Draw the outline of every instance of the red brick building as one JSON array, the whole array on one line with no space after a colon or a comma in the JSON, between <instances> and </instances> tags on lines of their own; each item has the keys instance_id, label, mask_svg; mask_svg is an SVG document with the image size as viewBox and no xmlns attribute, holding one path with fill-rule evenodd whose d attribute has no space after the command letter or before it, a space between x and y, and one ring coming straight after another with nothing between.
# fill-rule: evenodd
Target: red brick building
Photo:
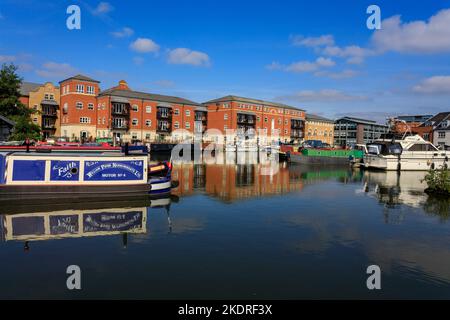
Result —
<instances>
[{"instance_id":1,"label":"red brick building","mask_svg":"<svg viewBox=\"0 0 450 320\"><path fill-rule=\"evenodd\" d=\"M60 115L61 136L73 140L79 140L84 141L91 140L95 140L96 136L97 112L97 96L100 90L99 81L90 78L82 75L77 75L61 81L60 82L60 104L62 109Z\"/></svg>"},{"instance_id":2,"label":"red brick building","mask_svg":"<svg viewBox=\"0 0 450 320\"><path fill-rule=\"evenodd\" d=\"M219 130L225 134L227 130L236 130L237 133L249 133L257 136L261 133L280 141L285 142L301 140L304 136L305 111L288 105L260 100L240 97L230 95L203 103L207 107L208 115L208 130L213 129ZM227 135L228 139L234 139L234 136Z\"/></svg>"},{"instance_id":3,"label":"red brick building","mask_svg":"<svg viewBox=\"0 0 450 320\"><path fill-rule=\"evenodd\" d=\"M206 131L206 108L195 102L183 98L133 91L124 80L120 81L118 86L102 91L100 89L98 81L82 75L77 75L60 82L62 112L60 117L61 127L61 136L65 137L70 140L91 141L98 140L105 140L117 142L122 142L166 140L176 141L193 137L195 133L200 133Z\"/></svg>"}]
</instances>

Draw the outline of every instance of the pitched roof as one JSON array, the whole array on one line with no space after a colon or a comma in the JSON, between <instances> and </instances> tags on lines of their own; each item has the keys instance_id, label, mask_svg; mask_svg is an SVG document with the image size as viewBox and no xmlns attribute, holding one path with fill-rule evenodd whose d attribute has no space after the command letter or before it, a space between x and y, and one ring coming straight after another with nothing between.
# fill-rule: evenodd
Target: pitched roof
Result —
<instances>
[{"instance_id":1,"label":"pitched roof","mask_svg":"<svg viewBox=\"0 0 450 320\"><path fill-rule=\"evenodd\" d=\"M205 102L204 104L208 104L213 103L231 101L237 101L256 104L279 107L289 109L304 111L304 109L299 108L279 103L278 103L262 100L231 95L228 95L223 97Z\"/></svg>"},{"instance_id":2,"label":"pitched roof","mask_svg":"<svg viewBox=\"0 0 450 320\"><path fill-rule=\"evenodd\" d=\"M329 119L324 117L313 114L306 114L306 120L319 121L325 122L334 123L334 120Z\"/></svg>"},{"instance_id":3,"label":"pitched roof","mask_svg":"<svg viewBox=\"0 0 450 320\"><path fill-rule=\"evenodd\" d=\"M35 91L38 87L42 86L43 84L28 82L23 82L21 83L20 92L22 96L28 96L31 91Z\"/></svg>"},{"instance_id":4,"label":"pitched roof","mask_svg":"<svg viewBox=\"0 0 450 320\"><path fill-rule=\"evenodd\" d=\"M100 81L96 80L86 76L79 74L74 76L73 76L63 80L58 83L60 83L64 82L68 80L73 80L71 79L77 80L93 82L100 83Z\"/></svg>"},{"instance_id":5,"label":"pitched roof","mask_svg":"<svg viewBox=\"0 0 450 320\"><path fill-rule=\"evenodd\" d=\"M4 121L2 122L7 122L5 123L12 125L10 126L15 126L15 122L1 115L0 116L0 120Z\"/></svg>"},{"instance_id":6,"label":"pitched roof","mask_svg":"<svg viewBox=\"0 0 450 320\"><path fill-rule=\"evenodd\" d=\"M359 118L351 117L347 116L335 120L335 122L337 122L341 120L347 120L352 122L364 124L375 125L379 126L388 127L387 125L378 123L376 121L363 119Z\"/></svg>"},{"instance_id":7,"label":"pitched roof","mask_svg":"<svg viewBox=\"0 0 450 320\"><path fill-rule=\"evenodd\" d=\"M141 99L155 101L170 103L183 104L198 106L200 106L200 104L187 99L171 96L147 93L129 90L125 90L112 88L103 91L99 93L99 96L106 96L106 95L136 99Z\"/></svg>"},{"instance_id":8,"label":"pitched roof","mask_svg":"<svg viewBox=\"0 0 450 320\"><path fill-rule=\"evenodd\" d=\"M434 126L438 126L440 123L448 118L450 118L450 112L441 112L429 119L427 121L420 125L422 127L433 125Z\"/></svg>"}]
</instances>

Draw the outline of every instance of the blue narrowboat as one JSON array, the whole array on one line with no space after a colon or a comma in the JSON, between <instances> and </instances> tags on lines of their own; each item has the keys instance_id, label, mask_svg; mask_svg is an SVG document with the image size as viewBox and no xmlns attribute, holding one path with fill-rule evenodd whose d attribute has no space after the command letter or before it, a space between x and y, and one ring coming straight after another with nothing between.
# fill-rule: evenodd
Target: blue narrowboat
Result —
<instances>
[{"instance_id":1,"label":"blue narrowboat","mask_svg":"<svg viewBox=\"0 0 450 320\"><path fill-rule=\"evenodd\" d=\"M28 153L0 153L0 200L5 201L9 200L26 199L30 200L37 199L97 198L104 197L134 195L138 193L161 194L170 193L172 185L169 171L164 177L149 177L150 168L147 155L105 154L101 155L76 153L72 154L62 154L52 153L48 154Z\"/></svg>"}]
</instances>

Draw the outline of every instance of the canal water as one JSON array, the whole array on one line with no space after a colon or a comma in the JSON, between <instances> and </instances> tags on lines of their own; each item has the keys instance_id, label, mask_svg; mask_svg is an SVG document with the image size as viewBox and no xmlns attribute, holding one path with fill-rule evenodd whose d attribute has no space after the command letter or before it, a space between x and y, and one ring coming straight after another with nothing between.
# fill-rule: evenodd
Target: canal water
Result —
<instances>
[{"instance_id":1,"label":"canal water","mask_svg":"<svg viewBox=\"0 0 450 320\"><path fill-rule=\"evenodd\" d=\"M37 203L31 206L17 204L0 208L0 298L104 298L171 299L230 298L236 299L423 298L450 298L450 199L429 198L424 192L423 173L365 172L344 167L322 168L281 164L269 175L261 175L261 165L215 164L187 163L176 165L173 176L180 184L170 197L155 199L112 199L108 202L69 204ZM378 265L381 270L381 290L368 290L366 283L368 265ZM81 290L68 290L66 268L71 265L79 266L81 273Z\"/></svg>"}]
</instances>

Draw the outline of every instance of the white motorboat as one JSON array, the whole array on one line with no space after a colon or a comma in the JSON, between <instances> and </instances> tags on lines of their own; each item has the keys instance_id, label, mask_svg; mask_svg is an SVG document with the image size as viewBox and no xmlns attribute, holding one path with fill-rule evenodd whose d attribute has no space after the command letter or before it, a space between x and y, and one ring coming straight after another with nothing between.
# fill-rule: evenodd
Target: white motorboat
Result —
<instances>
[{"instance_id":1,"label":"white motorboat","mask_svg":"<svg viewBox=\"0 0 450 320\"><path fill-rule=\"evenodd\" d=\"M448 160L450 152L436 148L431 142L425 140L417 134L412 136L405 136L400 139L381 139L367 145L367 151L364 157L363 166L369 169L394 170L427 170L436 168L448 167Z\"/></svg>"}]
</instances>

